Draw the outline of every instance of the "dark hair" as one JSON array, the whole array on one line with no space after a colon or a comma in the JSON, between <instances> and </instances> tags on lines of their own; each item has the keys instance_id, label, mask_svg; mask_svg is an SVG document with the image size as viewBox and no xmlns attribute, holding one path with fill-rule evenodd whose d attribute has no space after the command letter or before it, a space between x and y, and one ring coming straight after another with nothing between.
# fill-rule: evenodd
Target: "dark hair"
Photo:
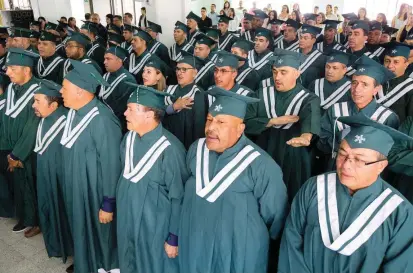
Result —
<instances>
[{"instance_id":1,"label":"dark hair","mask_svg":"<svg viewBox=\"0 0 413 273\"><path fill-rule=\"evenodd\" d=\"M58 105L59 106L63 105L63 99L62 97L46 96L46 99L48 103L48 105L50 105L54 102L56 102Z\"/></svg>"},{"instance_id":2,"label":"dark hair","mask_svg":"<svg viewBox=\"0 0 413 273\"><path fill-rule=\"evenodd\" d=\"M387 23L387 18L385 14L383 13L378 13L378 17L379 15L383 17L383 22L381 23L383 27L384 26L387 25L388 21Z\"/></svg>"},{"instance_id":3,"label":"dark hair","mask_svg":"<svg viewBox=\"0 0 413 273\"><path fill-rule=\"evenodd\" d=\"M132 19L133 17L134 16L130 13L128 12L123 15L126 17L128 17Z\"/></svg>"},{"instance_id":4,"label":"dark hair","mask_svg":"<svg viewBox=\"0 0 413 273\"><path fill-rule=\"evenodd\" d=\"M84 17L85 17L85 20L90 20L91 16L91 14L90 13L86 13Z\"/></svg>"},{"instance_id":5,"label":"dark hair","mask_svg":"<svg viewBox=\"0 0 413 273\"><path fill-rule=\"evenodd\" d=\"M299 11L297 10L295 10L291 13L295 13L296 17L296 22L301 23L301 15Z\"/></svg>"},{"instance_id":6,"label":"dark hair","mask_svg":"<svg viewBox=\"0 0 413 273\"><path fill-rule=\"evenodd\" d=\"M289 13L289 9L288 5L283 5L282 8L283 10L285 6L287 9L287 13Z\"/></svg>"},{"instance_id":7,"label":"dark hair","mask_svg":"<svg viewBox=\"0 0 413 273\"><path fill-rule=\"evenodd\" d=\"M73 17L69 17L68 21L68 25L71 27L70 23L76 19Z\"/></svg>"},{"instance_id":8,"label":"dark hair","mask_svg":"<svg viewBox=\"0 0 413 273\"><path fill-rule=\"evenodd\" d=\"M67 21L67 17L63 16L60 18L62 20L63 19Z\"/></svg>"},{"instance_id":9,"label":"dark hair","mask_svg":"<svg viewBox=\"0 0 413 273\"><path fill-rule=\"evenodd\" d=\"M333 8L331 4L327 4L327 7L330 7L332 9Z\"/></svg>"},{"instance_id":10,"label":"dark hair","mask_svg":"<svg viewBox=\"0 0 413 273\"><path fill-rule=\"evenodd\" d=\"M319 9L319 6L318 6L313 7Z\"/></svg>"},{"instance_id":11,"label":"dark hair","mask_svg":"<svg viewBox=\"0 0 413 273\"><path fill-rule=\"evenodd\" d=\"M228 10L231 6L229 1L225 1L224 4L223 8L225 11L225 6L228 2Z\"/></svg>"},{"instance_id":12,"label":"dark hair","mask_svg":"<svg viewBox=\"0 0 413 273\"><path fill-rule=\"evenodd\" d=\"M364 10L365 14L365 16L364 20L369 21L369 19L367 17L367 12L366 8L362 7L359 9L357 16L359 20L360 18L360 11L363 10Z\"/></svg>"},{"instance_id":13,"label":"dark hair","mask_svg":"<svg viewBox=\"0 0 413 273\"><path fill-rule=\"evenodd\" d=\"M204 7L202 7L201 10L206 10L204 11L208 10Z\"/></svg>"},{"instance_id":14,"label":"dark hair","mask_svg":"<svg viewBox=\"0 0 413 273\"><path fill-rule=\"evenodd\" d=\"M154 119L156 122L160 122L162 118L163 117L165 112L162 110L161 110L154 108L145 106L144 109L145 112L152 111L154 112Z\"/></svg>"},{"instance_id":15,"label":"dark hair","mask_svg":"<svg viewBox=\"0 0 413 273\"><path fill-rule=\"evenodd\" d=\"M146 7L143 7L140 9L146 11Z\"/></svg>"},{"instance_id":16,"label":"dark hair","mask_svg":"<svg viewBox=\"0 0 413 273\"><path fill-rule=\"evenodd\" d=\"M273 13L274 15L274 19L277 19L278 15L277 17L277 13L276 10L272 10L269 12L269 16L270 18L270 14Z\"/></svg>"},{"instance_id":17,"label":"dark hair","mask_svg":"<svg viewBox=\"0 0 413 273\"><path fill-rule=\"evenodd\" d=\"M112 14L108 14L107 13L106 18L110 18L112 20L113 19L113 15Z\"/></svg>"},{"instance_id":18,"label":"dark hair","mask_svg":"<svg viewBox=\"0 0 413 273\"><path fill-rule=\"evenodd\" d=\"M216 7L216 5L214 4L212 4L210 5Z\"/></svg>"},{"instance_id":19,"label":"dark hair","mask_svg":"<svg viewBox=\"0 0 413 273\"><path fill-rule=\"evenodd\" d=\"M38 16L38 21L42 20L45 21L46 21L45 17L41 16L39 18Z\"/></svg>"},{"instance_id":20,"label":"dark hair","mask_svg":"<svg viewBox=\"0 0 413 273\"><path fill-rule=\"evenodd\" d=\"M113 18L114 20L116 18L120 20L121 22L122 20L122 16L118 15L114 15Z\"/></svg>"},{"instance_id":21,"label":"dark hair","mask_svg":"<svg viewBox=\"0 0 413 273\"><path fill-rule=\"evenodd\" d=\"M0 45L3 45L1 46L6 47L6 42L7 44L6 39L0 39Z\"/></svg>"}]
</instances>

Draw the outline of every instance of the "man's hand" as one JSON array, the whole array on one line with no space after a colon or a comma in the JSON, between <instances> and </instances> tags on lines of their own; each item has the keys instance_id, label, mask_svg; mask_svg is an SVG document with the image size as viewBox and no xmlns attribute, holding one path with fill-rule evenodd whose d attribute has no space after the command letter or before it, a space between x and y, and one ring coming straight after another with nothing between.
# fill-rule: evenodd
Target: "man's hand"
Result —
<instances>
[{"instance_id":1,"label":"man's hand","mask_svg":"<svg viewBox=\"0 0 413 273\"><path fill-rule=\"evenodd\" d=\"M99 220L101 224L105 224L110 223L113 219L113 213L109 213L102 210L100 210L99 213Z\"/></svg>"},{"instance_id":2,"label":"man's hand","mask_svg":"<svg viewBox=\"0 0 413 273\"><path fill-rule=\"evenodd\" d=\"M286 143L289 145L295 147L306 147L310 145L311 144L312 134L310 133L307 133L303 134L299 137L293 138Z\"/></svg>"},{"instance_id":3,"label":"man's hand","mask_svg":"<svg viewBox=\"0 0 413 273\"><path fill-rule=\"evenodd\" d=\"M23 168L23 165L21 161L17 160L13 160L10 155L7 156L8 164L9 164L7 169L9 172L13 172L15 168Z\"/></svg>"},{"instance_id":4,"label":"man's hand","mask_svg":"<svg viewBox=\"0 0 413 273\"><path fill-rule=\"evenodd\" d=\"M181 97L177 99L173 105L174 112L175 111L181 111L183 109L192 109L192 104L193 106L194 102L192 98L183 98Z\"/></svg>"},{"instance_id":5,"label":"man's hand","mask_svg":"<svg viewBox=\"0 0 413 273\"><path fill-rule=\"evenodd\" d=\"M275 118L272 118L269 122L267 126L268 127L284 125L291 123L295 123L299 121L299 116L293 115L286 115L288 116L283 116Z\"/></svg>"},{"instance_id":6,"label":"man's hand","mask_svg":"<svg viewBox=\"0 0 413 273\"><path fill-rule=\"evenodd\" d=\"M172 246L165 242L164 246L165 250L166 253L169 258L176 258L178 255L178 247Z\"/></svg>"}]
</instances>

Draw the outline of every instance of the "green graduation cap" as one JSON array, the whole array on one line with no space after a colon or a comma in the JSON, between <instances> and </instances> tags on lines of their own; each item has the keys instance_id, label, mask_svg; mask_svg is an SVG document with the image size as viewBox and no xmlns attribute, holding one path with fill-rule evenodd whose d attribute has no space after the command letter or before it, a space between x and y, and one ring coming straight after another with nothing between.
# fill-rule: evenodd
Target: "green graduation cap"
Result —
<instances>
[{"instance_id":1,"label":"green graduation cap","mask_svg":"<svg viewBox=\"0 0 413 273\"><path fill-rule=\"evenodd\" d=\"M272 40L272 34L270 30L266 28L260 27L259 26L256 30L256 35L254 36L258 37L262 37L260 36L267 38L268 41Z\"/></svg>"},{"instance_id":2,"label":"green graduation cap","mask_svg":"<svg viewBox=\"0 0 413 273\"><path fill-rule=\"evenodd\" d=\"M413 46L409 46L408 44L396 42L397 41L393 41L385 44L381 44L382 47L386 48L385 55L389 56L390 57L405 57L406 59L410 59L409 58L410 53L413 48Z\"/></svg>"},{"instance_id":3,"label":"green graduation cap","mask_svg":"<svg viewBox=\"0 0 413 273\"><path fill-rule=\"evenodd\" d=\"M129 24L124 24L123 27L123 31L128 31L133 33L134 29L134 26L133 26Z\"/></svg>"},{"instance_id":4,"label":"green graduation cap","mask_svg":"<svg viewBox=\"0 0 413 273\"><path fill-rule=\"evenodd\" d=\"M252 20L254 16L254 15L249 13L245 13L244 16L244 20L248 21L252 21Z\"/></svg>"},{"instance_id":5,"label":"green graduation cap","mask_svg":"<svg viewBox=\"0 0 413 273\"><path fill-rule=\"evenodd\" d=\"M149 29L156 33L158 33L162 34L162 27L160 25L150 21L148 21L148 25L147 29Z\"/></svg>"},{"instance_id":6,"label":"green graduation cap","mask_svg":"<svg viewBox=\"0 0 413 273\"><path fill-rule=\"evenodd\" d=\"M370 31L370 28L369 23L363 20L356 20L352 22L351 27L353 30L358 29L362 29L368 32Z\"/></svg>"},{"instance_id":7,"label":"green graduation cap","mask_svg":"<svg viewBox=\"0 0 413 273\"><path fill-rule=\"evenodd\" d=\"M276 48L274 51L274 56L270 57L269 60L272 61L272 65L277 68L285 66L291 67L296 69L299 70L300 65L305 62L306 58L306 56L298 52Z\"/></svg>"},{"instance_id":8,"label":"green graduation cap","mask_svg":"<svg viewBox=\"0 0 413 273\"><path fill-rule=\"evenodd\" d=\"M45 30L55 30L59 32L59 31L63 31L63 29L57 24L53 24L55 23L48 22L45 26Z\"/></svg>"},{"instance_id":9,"label":"green graduation cap","mask_svg":"<svg viewBox=\"0 0 413 273\"><path fill-rule=\"evenodd\" d=\"M315 26L314 26L306 24L303 24L301 29L301 33L304 34L308 33L313 35L316 36L320 34L321 34L322 30L323 29Z\"/></svg>"},{"instance_id":10,"label":"green graduation cap","mask_svg":"<svg viewBox=\"0 0 413 273\"><path fill-rule=\"evenodd\" d=\"M224 23L229 24L230 21L234 19L230 17L228 17L225 13L222 15L217 16L219 17L219 21L217 22L221 23Z\"/></svg>"},{"instance_id":11,"label":"green graduation cap","mask_svg":"<svg viewBox=\"0 0 413 273\"><path fill-rule=\"evenodd\" d=\"M345 13L347 14L342 14L343 18L345 18L347 20L351 21L358 20L358 16L354 13Z\"/></svg>"},{"instance_id":12,"label":"green graduation cap","mask_svg":"<svg viewBox=\"0 0 413 273\"><path fill-rule=\"evenodd\" d=\"M213 116L222 115L229 115L244 119L246 112L248 104L252 103L256 103L260 101L259 99L249 97L237 94L237 93L225 90L216 86L214 86L207 91L207 92L216 98L212 104L209 109L209 113Z\"/></svg>"},{"instance_id":13,"label":"green graduation cap","mask_svg":"<svg viewBox=\"0 0 413 273\"><path fill-rule=\"evenodd\" d=\"M121 28L113 24L110 24L108 28L108 31L110 31L120 34L122 34L122 32Z\"/></svg>"},{"instance_id":14,"label":"green graduation cap","mask_svg":"<svg viewBox=\"0 0 413 273\"><path fill-rule=\"evenodd\" d=\"M109 53L114 55L121 59L123 62L129 55L129 54L128 50L123 48L119 46L111 46L106 50L105 54Z\"/></svg>"},{"instance_id":15,"label":"green graduation cap","mask_svg":"<svg viewBox=\"0 0 413 273\"><path fill-rule=\"evenodd\" d=\"M265 12L259 9L257 9L253 11L254 15L254 17L256 17L261 19L265 19L269 17Z\"/></svg>"},{"instance_id":16,"label":"green graduation cap","mask_svg":"<svg viewBox=\"0 0 413 273\"><path fill-rule=\"evenodd\" d=\"M395 75L389 70L379 63L364 55L361 56L355 63L356 71L353 75L363 75L368 76L374 79L379 83L382 84L395 77Z\"/></svg>"},{"instance_id":17,"label":"green graduation cap","mask_svg":"<svg viewBox=\"0 0 413 273\"><path fill-rule=\"evenodd\" d=\"M32 21L30 24L30 26L35 26L40 27L40 22L38 21Z\"/></svg>"},{"instance_id":18,"label":"green graduation cap","mask_svg":"<svg viewBox=\"0 0 413 273\"><path fill-rule=\"evenodd\" d=\"M9 48L8 50L8 54L6 60L6 66L20 66L33 67L37 61L39 57L39 55L30 51L25 50L20 48Z\"/></svg>"},{"instance_id":19,"label":"green graduation cap","mask_svg":"<svg viewBox=\"0 0 413 273\"><path fill-rule=\"evenodd\" d=\"M143 30L139 31L133 36L138 37L145 41L147 45L153 40L152 36L147 32Z\"/></svg>"},{"instance_id":20,"label":"green graduation cap","mask_svg":"<svg viewBox=\"0 0 413 273\"><path fill-rule=\"evenodd\" d=\"M42 94L51 97L61 97L60 91L62 88L62 86L54 82L48 80L42 79L44 80L40 80L39 85L40 89L37 90L33 93L36 94Z\"/></svg>"},{"instance_id":21,"label":"green graduation cap","mask_svg":"<svg viewBox=\"0 0 413 273\"><path fill-rule=\"evenodd\" d=\"M391 36L397 32L399 31L399 29L391 27L387 25L383 26L382 34L386 34Z\"/></svg>"},{"instance_id":22,"label":"green graduation cap","mask_svg":"<svg viewBox=\"0 0 413 273\"><path fill-rule=\"evenodd\" d=\"M220 51L217 53L217 57L215 61L215 66L218 67L223 67L228 66L232 68L237 69L239 65L239 61L246 61L246 59L237 55L224 51Z\"/></svg>"},{"instance_id":23,"label":"green graduation cap","mask_svg":"<svg viewBox=\"0 0 413 273\"><path fill-rule=\"evenodd\" d=\"M191 66L199 71L205 63L205 61L200 58L195 56L189 52L184 50L181 50L182 56L177 62L178 63L183 63L187 64Z\"/></svg>"},{"instance_id":24,"label":"green graduation cap","mask_svg":"<svg viewBox=\"0 0 413 273\"><path fill-rule=\"evenodd\" d=\"M205 35L214 39L219 39L219 37L221 33L219 29L211 28L202 28L201 31L205 33Z\"/></svg>"},{"instance_id":25,"label":"green graduation cap","mask_svg":"<svg viewBox=\"0 0 413 273\"><path fill-rule=\"evenodd\" d=\"M87 31L96 35L98 34L98 29L97 24L94 23L89 21L81 21L85 23L81 26L81 29L87 30Z\"/></svg>"},{"instance_id":26,"label":"green graduation cap","mask_svg":"<svg viewBox=\"0 0 413 273\"><path fill-rule=\"evenodd\" d=\"M169 75L171 75L171 70L170 68L165 62L155 55L152 55L148 60L145 65L145 67L152 67L160 71L161 71L162 75L165 77Z\"/></svg>"},{"instance_id":27,"label":"green graduation cap","mask_svg":"<svg viewBox=\"0 0 413 273\"><path fill-rule=\"evenodd\" d=\"M165 103L164 101L165 97L169 96L171 95L166 92L160 92L150 87L142 85L138 85L134 83L128 82L125 83L136 88L136 90L132 92L127 102L128 103L136 103L141 105L159 110L165 111Z\"/></svg>"},{"instance_id":28,"label":"green graduation cap","mask_svg":"<svg viewBox=\"0 0 413 273\"><path fill-rule=\"evenodd\" d=\"M74 41L84 46L85 48L88 44L92 43L91 42L90 38L86 35L82 33L78 32L74 32L67 42L69 42Z\"/></svg>"},{"instance_id":29,"label":"green graduation cap","mask_svg":"<svg viewBox=\"0 0 413 273\"><path fill-rule=\"evenodd\" d=\"M253 49L255 44L255 43L249 41L244 39L237 39L232 46L232 48L239 48L247 52Z\"/></svg>"},{"instance_id":30,"label":"green graduation cap","mask_svg":"<svg viewBox=\"0 0 413 273\"><path fill-rule=\"evenodd\" d=\"M186 33L188 33L189 29L187 25L179 21L178 20L175 24L175 30L178 29L182 30Z\"/></svg>"},{"instance_id":31,"label":"green graduation cap","mask_svg":"<svg viewBox=\"0 0 413 273\"><path fill-rule=\"evenodd\" d=\"M195 37L197 45L198 44L203 44L208 46L209 47L217 43L215 40L202 33L200 33Z\"/></svg>"},{"instance_id":32,"label":"green graduation cap","mask_svg":"<svg viewBox=\"0 0 413 273\"><path fill-rule=\"evenodd\" d=\"M356 61L353 59L355 56L342 51L336 50L333 49L329 55L329 56L327 59L327 63L332 63L336 62L341 63L347 66L348 66L352 65L353 61Z\"/></svg>"},{"instance_id":33,"label":"green graduation cap","mask_svg":"<svg viewBox=\"0 0 413 273\"><path fill-rule=\"evenodd\" d=\"M305 14L304 15L305 21L309 20L316 21L316 20L318 16L318 14L311 13L307 13Z\"/></svg>"},{"instance_id":34,"label":"green graduation cap","mask_svg":"<svg viewBox=\"0 0 413 273\"><path fill-rule=\"evenodd\" d=\"M325 21L321 23L325 25L325 30L332 29L337 29L338 25L343 21L335 20L325 20Z\"/></svg>"},{"instance_id":35,"label":"green graduation cap","mask_svg":"<svg viewBox=\"0 0 413 273\"><path fill-rule=\"evenodd\" d=\"M62 22L58 20L57 20L59 28L61 28L63 30L69 27L70 26L66 23Z\"/></svg>"},{"instance_id":36,"label":"green graduation cap","mask_svg":"<svg viewBox=\"0 0 413 273\"><path fill-rule=\"evenodd\" d=\"M64 78L80 88L85 90L91 93L95 93L98 86L102 85L103 86L110 86L110 84L104 80L100 74L92 64L86 64L77 60L69 59L71 64L73 68Z\"/></svg>"},{"instance_id":37,"label":"green graduation cap","mask_svg":"<svg viewBox=\"0 0 413 273\"><path fill-rule=\"evenodd\" d=\"M268 23L268 24L275 25L280 25L284 24L284 21L276 19L272 19L274 20L270 20Z\"/></svg>"},{"instance_id":38,"label":"green graduation cap","mask_svg":"<svg viewBox=\"0 0 413 273\"><path fill-rule=\"evenodd\" d=\"M294 20L290 19L289 19L285 22L286 26L287 26L295 28L297 31L302 25L302 24Z\"/></svg>"},{"instance_id":39,"label":"green graduation cap","mask_svg":"<svg viewBox=\"0 0 413 273\"><path fill-rule=\"evenodd\" d=\"M34 38L39 39L41 34L39 34L41 33L33 30L31 30L30 35L29 39L30 38Z\"/></svg>"},{"instance_id":40,"label":"green graduation cap","mask_svg":"<svg viewBox=\"0 0 413 273\"><path fill-rule=\"evenodd\" d=\"M31 30L30 29L22 28L15 27L14 30L14 37L30 38L31 32Z\"/></svg>"},{"instance_id":41,"label":"green graduation cap","mask_svg":"<svg viewBox=\"0 0 413 273\"><path fill-rule=\"evenodd\" d=\"M370 31L378 30L381 31L383 30L383 26L382 23L381 23L377 21L371 21L370 24Z\"/></svg>"},{"instance_id":42,"label":"green graduation cap","mask_svg":"<svg viewBox=\"0 0 413 273\"><path fill-rule=\"evenodd\" d=\"M410 137L392 128L374 121L362 114L358 114L360 115L345 117L340 117L338 120L343 123L349 125L351 129L344 137L351 148L362 148L376 151L385 156L387 156L395 142L407 142L411 147L413 144L413 138Z\"/></svg>"},{"instance_id":43,"label":"green graduation cap","mask_svg":"<svg viewBox=\"0 0 413 273\"><path fill-rule=\"evenodd\" d=\"M198 24L201 20L201 18L197 15L191 11L186 17L186 19L192 19L196 21Z\"/></svg>"},{"instance_id":44,"label":"green graduation cap","mask_svg":"<svg viewBox=\"0 0 413 273\"><path fill-rule=\"evenodd\" d=\"M120 44L124 41L124 37L121 35L117 33L108 32L108 41L110 42L114 42Z\"/></svg>"},{"instance_id":45,"label":"green graduation cap","mask_svg":"<svg viewBox=\"0 0 413 273\"><path fill-rule=\"evenodd\" d=\"M56 43L59 37L55 35L54 34L47 31L41 31L40 36L40 41L50 41L54 43Z\"/></svg>"}]
</instances>

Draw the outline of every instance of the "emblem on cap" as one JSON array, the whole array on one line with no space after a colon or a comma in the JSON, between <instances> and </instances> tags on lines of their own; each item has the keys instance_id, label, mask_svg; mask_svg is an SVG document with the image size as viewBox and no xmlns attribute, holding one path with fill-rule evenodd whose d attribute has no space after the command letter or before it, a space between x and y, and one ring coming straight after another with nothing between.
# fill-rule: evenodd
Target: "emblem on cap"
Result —
<instances>
[{"instance_id":1,"label":"emblem on cap","mask_svg":"<svg viewBox=\"0 0 413 273\"><path fill-rule=\"evenodd\" d=\"M334 56L332 56L331 55L330 60L334 60Z\"/></svg>"},{"instance_id":2,"label":"emblem on cap","mask_svg":"<svg viewBox=\"0 0 413 273\"><path fill-rule=\"evenodd\" d=\"M303 31L307 31L307 28L304 28Z\"/></svg>"},{"instance_id":3,"label":"emblem on cap","mask_svg":"<svg viewBox=\"0 0 413 273\"><path fill-rule=\"evenodd\" d=\"M364 72L365 70L365 68L360 68L359 70L360 72Z\"/></svg>"},{"instance_id":4,"label":"emblem on cap","mask_svg":"<svg viewBox=\"0 0 413 273\"><path fill-rule=\"evenodd\" d=\"M279 59L278 62L280 64L284 63L283 62L283 59Z\"/></svg>"},{"instance_id":5,"label":"emblem on cap","mask_svg":"<svg viewBox=\"0 0 413 273\"><path fill-rule=\"evenodd\" d=\"M359 143L360 144L361 144L366 141L366 140L363 135L357 135L356 134L355 139L354 141Z\"/></svg>"},{"instance_id":6,"label":"emblem on cap","mask_svg":"<svg viewBox=\"0 0 413 273\"><path fill-rule=\"evenodd\" d=\"M219 112L222 110L222 106L220 105L216 105L214 111Z\"/></svg>"},{"instance_id":7,"label":"emblem on cap","mask_svg":"<svg viewBox=\"0 0 413 273\"><path fill-rule=\"evenodd\" d=\"M223 58L220 58L218 61L221 63L224 61Z\"/></svg>"},{"instance_id":8,"label":"emblem on cap","mask_svg":"<svg viewBox=\"0 0 413 273\"><path fill-rule=\"evenodd\" d=\"M397 50L395 48L393 51L392 49L392 54L398 53L397 52Z\"/></svg>"},{"instance_id":9,"label":"emblem on cap","mask_svg":"<svg viewBox=\"0 0 413 273\"><path fill-rule=\"evenodd\" d=\"M353 26L355 27L359 24L355 24Z\"/></svg>"}]
</instances>

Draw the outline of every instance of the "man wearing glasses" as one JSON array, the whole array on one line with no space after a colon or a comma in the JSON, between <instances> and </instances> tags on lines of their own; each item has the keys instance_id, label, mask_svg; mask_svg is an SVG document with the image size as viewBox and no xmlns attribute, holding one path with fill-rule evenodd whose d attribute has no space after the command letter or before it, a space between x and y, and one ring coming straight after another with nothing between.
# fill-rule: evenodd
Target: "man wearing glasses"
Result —
<instances>
[{"instance_id":1,"label":"man wearing glasses","mask_svg":"<svg viewBox=\"0 0 413 273\"><path fill-rule=\"evenodd\" d=\"M351 129L341 142L336 162L337 172L326 173L309 179L300 190L293 202L290 213L287 219L281 243L278 272L288 273L303 272L309 273L368 272L410 272L412 267L413 245L413 234L411 230L413 223L413 207L401 194L379 176L388 164L387 157L394 143L403 142L413 145L413 139L402 133L374 121L363 115L342 117L337 121Z\"/></svg>"},{"instance_id":2,"label":"man wearing glasses","mask_svg":"<svg viewBox=\"0 0 413 273\"><path fill-rule=\"evenodd\" d=\"M337 118L344 116L352 116L362 114L380 123L397 129L399 125L399 118L393 111L378 103L374 97L380 89L382 84L394 77L394 74L380 64L366 56L363 56L355 62L356 71L352 78L351 89L351 100L345 102L337 103L330 107L324 114L321 120L321 131L320 138L317 144L317 148L326 155L331 155L326 171L334 170L334 163L339 145L340 135L349 127L337 121Z\"/></svg>"}]
</instances>

